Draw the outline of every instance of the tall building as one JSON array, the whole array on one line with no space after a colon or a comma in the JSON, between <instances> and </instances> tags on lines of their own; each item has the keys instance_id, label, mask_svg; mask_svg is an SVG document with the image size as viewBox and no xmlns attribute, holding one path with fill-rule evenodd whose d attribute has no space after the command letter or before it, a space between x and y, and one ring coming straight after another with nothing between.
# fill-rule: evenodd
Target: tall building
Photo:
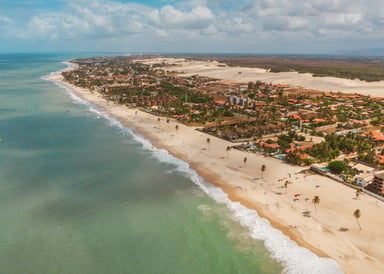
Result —
<instances>
[{"instance_id":1,"label":"tall building","mask_svg":"<svg viewBox=\"0 0 384 274\"><path fill-rule=\"evenodd\" d=\"M378 195L383 196L384 196L384 171L383 173L375 174L372 183L365 187L368 190Z\"/></svg>"}]
</instances>

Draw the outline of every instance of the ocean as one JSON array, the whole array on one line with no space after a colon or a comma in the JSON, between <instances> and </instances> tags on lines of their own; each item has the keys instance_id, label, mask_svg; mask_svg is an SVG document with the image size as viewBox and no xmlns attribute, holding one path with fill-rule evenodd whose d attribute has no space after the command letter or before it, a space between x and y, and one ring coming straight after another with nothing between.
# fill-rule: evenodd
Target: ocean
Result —
<instances>
[{"instance_id":1,"label":"ocean","mask_svg":"<svg viewBox=\"0 0 384 274\"><path fill-rule=\"evenodd\" d=\"M187 164L169 154L164 150L154 148L150 142L101 111L97 107L74 96L71 91L43 78L53 72L66 68L65 60L90 55L84 54L0 54L0 164L0 273L74 273L78 274L117 273L194 273L340 273L335 261L317 257L307 250L298 246L277 230L270 227L267 221L259 218L257 213L229 200L223 192L202 179Z\"/></svg>"}]
</instances>

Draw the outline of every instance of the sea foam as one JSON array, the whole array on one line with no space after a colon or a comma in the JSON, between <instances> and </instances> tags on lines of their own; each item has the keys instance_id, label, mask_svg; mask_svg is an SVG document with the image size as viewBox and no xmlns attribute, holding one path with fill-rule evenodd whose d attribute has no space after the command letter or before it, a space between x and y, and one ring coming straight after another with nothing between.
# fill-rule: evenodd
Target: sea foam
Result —
<instances>
[{"instance_id":1,"label":"sea foam","mask_svg":"<svg viewBox=\"0 0 384 274\"><path fill-rule=\"evenodd\" d=\"M139 134L135 133L132 129L124 127L116 118L110 116L93 104L76 96L71 89L53 80L43 78L54 83L65 90L74 103L86 108L97 117L102 117L107 121L109 126L119 129L125 135L130 136L133 141L141 145L143 149L151 153L158 161L175 166L175 171L180 173L187 177L217 203L225 205L230 211L233 219L249 231L250 236L255 239L263 241L266 248L271 254L271 256L281 263L284 269L282 273L291 274L336 274L343 273L337 263L333 259L319 257L306 248L300 247L288 237L281 232L270 225L269 221L259 216L255 210L248 209L239 203L231 201L226 193L222 189L207 182L192 169L189 164L173 156L167 150L155 148L151 142Z\"/></svg>"}]
</instances>

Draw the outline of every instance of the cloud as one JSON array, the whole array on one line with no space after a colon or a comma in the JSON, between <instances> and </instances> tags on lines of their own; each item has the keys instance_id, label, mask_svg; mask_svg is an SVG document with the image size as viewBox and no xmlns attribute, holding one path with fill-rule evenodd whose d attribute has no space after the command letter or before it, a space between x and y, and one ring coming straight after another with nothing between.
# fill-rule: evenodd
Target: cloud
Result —
<instances>
[{"instance_id":1,"label":"cloud","mask_svg":"<svg viewBox=\"0 0 384 274\"><path fill-rule=\"evenodd\" d=\"M13 34L12 30L13 24L13 20L6 16L4 16L0 14L0 38L5 39L6 39L11 36L12 38Z\"/></svg>"},{"instance_id":2,"label":"cloud","mask_svg":"<svg viewBox=\"0 0 384 274\"><path fill-rule=\"evenodd\" d=\"M362 35L365 28L379 34L379 26L384 23L384 8L380 5L378 0L355 1L351 0L309 0L304 2L300 0L256 0L243 9L242 13L253 21L254 27L259 26L264 32L280 32L282 35L292 33L316 36L320 33L333 36L333 34L339 36Z\"/></svg>"},{"instance_id":3,"label":"cloud","mask_svg":"<svg viewBox=\"0 0 384 274\"><path fill-rule=\"evenodd\" d=\"M211 24L214 19L214 15L212 14L211 10L205 7L198 6L194 8L189 12L181 11L172 6L168 5L155 12L156 19L153 21L159 26L163 26L169 29L203 29L207 27Z\"/></svg>"},{"instance_id":4,"label":"cloud","mask_svg":"<svg viewBox=\"0 0 384 274\"><path fill-rule=\"evenodd\" d=\"M66 9L60 12L41 12L31 17L25 25L18 30L18 36L28 39L36 38L41 39L70 39L90 37L102 39L105 38L118 38L125 37L137 34L142 35L152 35L161 37L168 36L173 33L175 35L179 34L196 36L199 33L204 33L211 29L215 22L215 16L209 8L202 6L198 6L186 9L176 8L175 6L167 5L157 9L145 5L133 3L123 3L111 1L97 0L93 1L83 0L76 1L68 0Z\"/></svg>"},{"instance_id":5,"label":"cloud","mask_svg":"<svg viewBox=\"0 0 384 274\"><path fill-rule=\"evenodd\" d=\"M254 31L254 27L252 23L245 21L243 18L239 17L230 17L230 18L223 20L221 20L221 24L217 24L217 28L221 33L236 34L240 35L241 34L251 33Z\"/></svg>"},{"instance_id":6,"label":"cloud","mask_svg":"<svg viewBox=\"0 0 384 274\"><path fill-rule=\"evenodd\" d=\"M174 1L174 4L156 8L141 4L99 0L92 1L88 0L67 0L67 9L56 13L43 12L32 17L28 23L28 30L29 36L37 35L39 37L74 37L78 35L93 37L115 37L143 33L162 36L180 32L200 33L203 35L207 33L225 35L240 34L253 34L256 36L272 32L284 34L297 33L316 36L320 33L334 33L348 35L361 32L364 27L371 32L377 32L384 23L384 8L367 8L371 4L378 4L379 0L367 0L368 4L364 4L360 1L344 0L309 0L304 2L297 0L265 0L243 1L241 5L235 0L202 0Z\"/></svg>"},{"instance_id":7,"label":"cloud","mask_svg":"<svg viewBox=\"0 0 384 274\"><path fill-rule=\"evenodd\" d=\"M0 15L0 23L1 25L6 24L12 23L14 21L9 18L5 16Z\"/></svg>"},{"instance_id":8,"label":"cloud","mask_svg":"<svg viewBox=\"0 0 384 274\"><path fill-rule=\"evenodd\" d=\"M111 38L117 41L133 41L138 44L142 41L178 41L180 45L183 38L189 41L217 41L220 47L227 41L236 44L238 39L248 38L241 43L249 43L249 48L265 43L260 38L266 38L277 41L284 39L288 42L299 37L307 40L326 39L342 39L346 37L357 40L374 38L384 40L384 7L379 0L309 0L305 1L293 0L207 0L163 1L163 6L152 6L133 2L110 0L62 0L60 8L50 9L48 5L32 9L23 9L22 16L12 9L0 6L1 13L0 18L0 37L64 41L65 40L91 40L105 41L106 45Z\"/></svg>"},{"instance_id":9,"label":"cloud","mask_svg":"<svg viewBox=\"0 0 384 274\"><path fill-rule=\"evenodd\" d=\"M79 1L75 3L69 3L67 10L55 13L43 13L33 16L27 24L27 32L25 32L25 37L28 38L38 37L71 39L88 37L105 38L117 37L137 33L143 30L144 26L142 17L139 11L142 12L142 8L135 5L126 5L112 2L94 1L91 5L86 5L87 1Z\"/></svg>"}]
</instances>

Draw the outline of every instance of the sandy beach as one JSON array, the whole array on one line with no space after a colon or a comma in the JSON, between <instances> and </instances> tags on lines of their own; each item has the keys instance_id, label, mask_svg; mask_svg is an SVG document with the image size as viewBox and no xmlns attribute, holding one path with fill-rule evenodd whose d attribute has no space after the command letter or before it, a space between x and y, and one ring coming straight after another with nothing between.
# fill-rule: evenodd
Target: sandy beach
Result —
<instances>
[{"instance_id":1,"label":"sandy beach","mask_svg":"<svg viewBox=\"0 0 384 274\"><path fill-rule=\"evenodd\" d=\"M321 257L333 258L345 273L383 273L384 265L384 248L378 244L384 240L384 221L382 217L384 212L384 203L366 195L360 195L360 199L355 199L355 191L334 181L321 176L298 173L304 168L288 165L278 160L236 150L226 151L226 147L234 144L205 134L172 120L168 124L163 117L159 122L155 116L106 101L98 94L65 83L59 72L48 77L70 88L80 97L98 106L121 121L126 127L131 127L150 140L156 147L165 149L177 157L189 163L206 181L222 188L232 201L238 201L245 206L256 211L278 229L302 246ZM272 74L260 69L221 67L215 62L183 62L177 59L167 59L172 65L166 70L182 71L189 75L198 74L211 77L242 82L261 80L269 82L294 85L312 89L348 92L357 92L374 96L380 96L384 89L384 83L366 83L361 81L330 78L314 78L307 74L287 73ZM356 209L360 209L362 230L360 230L353 213ZM320 202L315 209L312 200L315 195L320 196ZM288 177L291 182L285 194L284 182ZM261 172L261 165L267 166L265 172ZM247 163L242 161L247 156ZM211 138L208 145L207 137Z\"/></svg>"}]
</instances>

